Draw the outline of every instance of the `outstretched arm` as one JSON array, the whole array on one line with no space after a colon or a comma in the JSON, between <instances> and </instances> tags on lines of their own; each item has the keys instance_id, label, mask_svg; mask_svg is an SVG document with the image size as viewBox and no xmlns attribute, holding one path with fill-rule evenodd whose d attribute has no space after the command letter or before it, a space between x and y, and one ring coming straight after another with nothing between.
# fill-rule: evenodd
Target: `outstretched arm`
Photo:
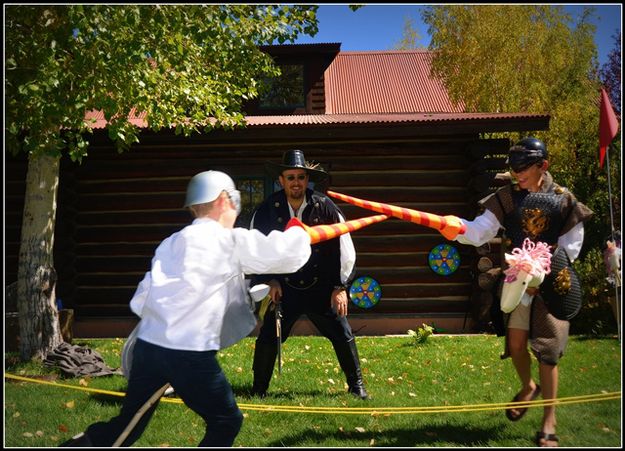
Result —
<instances>
[{"instance_id":1,"label":"outstretched arm","mask_svg":"<svg viewBox=\"0 0 625 451\"><path fill-rule=\"evenodd\" d=\"M454 240L462 244L466 244L476 246L480 246L492 239L496 236L501 226L494 214L490 210L486 210L483 214L477 217L472 222L461 218L461 220L466 227L464 234L456 236Z\"/></svg>"}]
</instances>

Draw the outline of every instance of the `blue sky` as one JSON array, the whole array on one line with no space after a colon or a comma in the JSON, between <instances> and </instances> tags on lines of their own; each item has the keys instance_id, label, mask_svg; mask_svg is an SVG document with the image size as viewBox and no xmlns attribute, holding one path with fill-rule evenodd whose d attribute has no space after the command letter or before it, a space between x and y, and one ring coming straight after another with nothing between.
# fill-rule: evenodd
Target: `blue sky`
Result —
<instances>
[{"instance_id":1,"label":"blue sky","mask_svg":"<svg viewBox=\"0 0 625 451\"><path fill-rule=\"evenodd\" d=\"M341 51L384 50L392 49L401 39L405 20L408 16L417 27L422 38L422 44L428 46L430 38L427 33L427 28L420 19L420 10L425 4L398 4L392 5L368 4L356 11L352 11L346 4L321 4L318 11L319 31L313 39L307 36L298 39L297 43L332 43L341 42ZM594 6L596 9L593 20L597 28L595 38L598 50L599 64L603 65L607 60L607 56L614 46L612 37L615 31L621 31L622 4L610 3L596 5L586 4L574 4L566 5L566 10L574 17L579 14L584 6Z\"/></svg>"}]
</instances>

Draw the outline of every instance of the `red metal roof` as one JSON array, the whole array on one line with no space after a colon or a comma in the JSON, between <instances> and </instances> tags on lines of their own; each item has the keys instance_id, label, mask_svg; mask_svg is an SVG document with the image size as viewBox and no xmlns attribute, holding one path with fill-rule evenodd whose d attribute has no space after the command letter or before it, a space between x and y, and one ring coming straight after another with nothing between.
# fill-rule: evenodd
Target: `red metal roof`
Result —
<instances>
[{"instance_id":1,"label":"red metal roof","mask_svg":"<svg viewBox=\"0 0 625 451\"><path fill-rule=\"evenodd\" d=\"M456 113L464 112L464 105L454 105L450 100L441 82L430 77L431 52L424 50L406 50L402 51L382 51L340 52L325 72L326 114L363 113Z\"/></svg>"},{"instance_id":2,"label":"red metal roof","mask_svg":"<svg viewBox=\"0 0 625 451\"><path fill-rule=\"evenodd\" d=\"M536 114L520 113L403 113L389 114L380 113L376 114L334 114L298 115L246 116L247 127L311 126L332 126L353 124L400 123L452 122L465 121L520 119L535 119L545 116ZM91 128L98 129L106 128L106 120L101 112L93 111L87 114L88 118L96 119ZM129 121L141 128L146 128L145 113L139 116L129 115Z\"/></svg>"}]
</instances>

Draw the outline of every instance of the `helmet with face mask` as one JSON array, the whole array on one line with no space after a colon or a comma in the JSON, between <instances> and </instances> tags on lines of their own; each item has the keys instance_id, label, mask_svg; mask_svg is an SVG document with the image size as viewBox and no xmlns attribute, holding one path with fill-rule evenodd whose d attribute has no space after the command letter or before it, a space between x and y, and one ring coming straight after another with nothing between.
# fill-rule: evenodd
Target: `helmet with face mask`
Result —
<instances>
[{"instance_id":1,"label":"helmet with face mask","mask_svg":"<svg viewBox=\"0 0 625 451\"><path fill-rule=\"evenodd\" d=\"M233 180L226 174L220 171L210 170L196 174L190 181L187 187L186 196L184 207L188 207L193 205L211 202L217 199L222 191L226 191L233 203L239 215L241 211L241 200L240 193L236 188Z\"/></svg>"},{"instance_id":2,"label":"helmet with face mask","mask_svg":"<svg viewBox=\"0 0 625 451\"><path fill-rule=\"evenodd\" d=\"M539 139L532 137L526 137L518 142L510 148L507 162L514 172L522 172L532 165L548 159L548 154L545 144Z\"/></svg>"}]
</instances>

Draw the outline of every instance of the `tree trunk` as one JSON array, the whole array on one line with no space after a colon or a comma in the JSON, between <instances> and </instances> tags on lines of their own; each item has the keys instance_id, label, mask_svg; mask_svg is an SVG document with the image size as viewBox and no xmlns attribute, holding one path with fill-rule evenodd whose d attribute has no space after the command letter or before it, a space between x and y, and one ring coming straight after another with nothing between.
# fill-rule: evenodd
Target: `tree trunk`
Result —
<instances>
[{"instance_id":1,"label":"tree trunk","mask_svg":"<svg viewBox=\"0 0 625 451\"><path fill-rule=\"evenodd\" d=\"M62 342L55 296L56 274L53 265L53 250L60 157L39 156L29 158L21 236L18 272L18 303L20 338L20 355L22 360L38 359L43 360L48 353Z\"/></svg>"}]
</instances>

